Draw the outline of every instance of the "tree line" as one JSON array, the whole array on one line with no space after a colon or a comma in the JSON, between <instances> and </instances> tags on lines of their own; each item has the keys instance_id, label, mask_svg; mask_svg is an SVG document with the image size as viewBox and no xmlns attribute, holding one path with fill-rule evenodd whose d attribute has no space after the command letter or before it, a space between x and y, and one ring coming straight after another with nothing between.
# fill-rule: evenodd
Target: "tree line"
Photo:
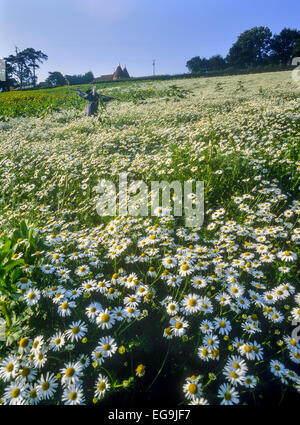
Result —
<instances>
[{"instance_id":1,"label":"tree line","mask_svg":"<svg viewBox=\"0 0 300 425\"><path fill-rule=\"evenodd\" d=\"M48 56L40 50L36 50L33 48L27 48L23 50L19 50L17 46L15 49L15 54L12 54L4 58L6 69L6 81L0 81L0 89L8 91L10 86L19 86L21 89L27 86L36 87L38 79L36 75L36 71L44 61L48 60ZM67 75L63 76L59 71L48 72L49 75L45 82L39 84L39 87L52 87L77 84L88 84L94 80L94 74L90 71L82 75Z\"/></svg>"},{"instance_id":2,"label":"tree line","mask_svg":"<svg viewBox=\"0 0 300 425\"><path fill-rule=\"evenodd\" d=\"M285 28L278 34L273 35L271 31L268 27L261 26L255 27L245 31L239 35L237 40L230 49L226 57L219 55L215 55L209 58L196 56L187 61L186 66L191 73L204 72L226 69L230 67L241 69L251 67L269 65L289 65L293 57L300 56L300 31L295 29Z\"/></svg>"},{"instance_id":3,"label":"tree line","mask_svg":"<svg viewBox=\"0 0 300 425\"><path fill-rule=\"evenodd\" d=\"M92 72L93 71L89 71L84 74L72 75L64 75L58 71L53 71L55 72L49 72L49 76L48 77L43 85L47 86L48 87L54 87L66 85L88 84L92 82L94 80L94 76Z\"/></svg>"}]
</instances>

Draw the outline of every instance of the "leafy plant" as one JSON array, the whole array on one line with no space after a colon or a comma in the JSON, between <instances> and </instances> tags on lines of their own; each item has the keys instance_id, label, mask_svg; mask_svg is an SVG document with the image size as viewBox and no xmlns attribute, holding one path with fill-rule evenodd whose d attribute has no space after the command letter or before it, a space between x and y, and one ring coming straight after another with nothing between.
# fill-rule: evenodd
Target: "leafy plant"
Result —
<instances>
[{"instance_id":1,"label":"leafy plant","mask_svg":"<svg viewBox=\"0 0 300 425\"><path fill-rule=\"evenodd\" d=\"M30 226L24 219L17 228L13 230L7 235L0 237L0 312L5 319L8 332L13 333L11 328L18 331L22 328L21 325L27 319L28 309L19 311L20 303L22 299L22 295L18 289L17 283L24 274L23 268L30 265L26 262L32 260L31 254L42 244L36 226ZM21 315L15 315L17 310ZM10 339L13 339L11 334Z\"/></svg>"}]
</instances>

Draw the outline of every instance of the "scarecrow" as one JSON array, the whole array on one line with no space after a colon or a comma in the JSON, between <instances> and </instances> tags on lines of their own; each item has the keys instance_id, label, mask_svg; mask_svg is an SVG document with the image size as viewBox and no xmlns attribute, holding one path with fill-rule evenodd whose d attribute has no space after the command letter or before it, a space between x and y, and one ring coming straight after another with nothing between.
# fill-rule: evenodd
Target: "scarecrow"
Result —
<instances>
[{"instance_id":1,"label":"scarecrow","mask_svg":"<svg viewBox=\"0 0 300 425\"><path fill-rule=\"evenodd\" d=\"M105 103L110 101L113 100L120 100L116 98L114 98L97 93L97 89L96 86L93 86L92 89L88 89L85 93L78 89L71 89L76 91L79 96L87 100L88 100L87 110L86 112L87 116L93 116L97 115L99 102L103 108L105 107Z\"/></svg>"}]
</instances>

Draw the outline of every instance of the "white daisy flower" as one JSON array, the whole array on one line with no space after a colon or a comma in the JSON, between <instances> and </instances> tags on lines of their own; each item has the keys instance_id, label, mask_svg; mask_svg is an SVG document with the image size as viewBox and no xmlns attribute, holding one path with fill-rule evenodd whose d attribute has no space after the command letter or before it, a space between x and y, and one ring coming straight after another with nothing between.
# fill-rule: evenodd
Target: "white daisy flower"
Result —
<instances>
[{"instance_id":1,"label":"white daisy flower","mask_svg":"<svg viewBox=\"0 0 300 425\"><path fill-rule=\"evenodd\" d=\"M95 397L98 398L103 398L106 393L109 389L110 388L110 384L107 377L104 377L104 376L100 374L98 377L98 378L95 385Z\"/></svg>"},{"instance_id":2,"label":"white daisy flower","mask_svg":"<svg viewBox=\"0 0 300 425\"><path fill-rule=\"evenodd\" d=\"M63 392L62 398L62 402L63 401L65 405L85 405L85 399L84 395L83 390L79 385L70 385L66 387L65 388Z\"/></svg>"},{"instance_id":3,"label":"white daisy flower","mask_svg":"<svg viewBox=\"0 0 300 425\"><path fill-rule=\"evenodd\" d=\"M37 383L37 394L40 399L47 399L52 397L55 393L58 386L58 384L57 380L54 375L48 372L47 372L46 376L42 375Z\"/></svg>"}]
</instances>

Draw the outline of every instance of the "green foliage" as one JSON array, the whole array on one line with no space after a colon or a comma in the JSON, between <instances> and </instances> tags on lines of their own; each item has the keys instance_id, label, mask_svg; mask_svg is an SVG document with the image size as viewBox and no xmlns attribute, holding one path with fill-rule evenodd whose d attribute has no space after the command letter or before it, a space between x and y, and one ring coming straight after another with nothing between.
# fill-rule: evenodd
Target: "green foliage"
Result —
<instances>
[{"instance_id":1,"label":"green foliage","mask_svg":"<svg viewBox=\"0 0 300 425\"><path fill-rule=\"evenodd\" d=\"M181 99L185 98L190 92L190 90L181 88L174 84L169 86L165 93L166 101L167 102L171 100L175 101L179 101Z\"/></svg>"},{"instance_id":2,"label":"green foliage","mask_svg":"<svg viewBox=\"0 0 300 425\"><path fill-rule=\"evenodd\" d=\"M32 48L27 48L21 51L16 47L16 51L15 55L11 54L10 56L5 58L6 64L6 72L9 83L13 83L16 78L16 82L22 87L24 83L33 84L35 87L37 80L36 71L39 67L39 64L48 59L48 56L40 50L36 50Z\"/></svg>"},{"instance_id":3,"label":"green foliage","mask_svg":"<svg viewBox=\"0 0 300 425\"><path fill-rule=\"evenodd\" d=\"M56 87L63 86L67 84L67 80L66 79L60 72L56 71L52 72L49 72L49 75L47 79L46 80L47 85L51 87Z\"/></svg>"},{"instance_id":4,"label":"green foliage","mask_svg":"<svg viewBox=\"0 0 300 425\"><path fill-rule=\"evenodd\" d=\"M226 68L226 62L224 58L220 55L216 55L209 58L210 59L202 58L202 59L198 56L194 57L188 61L187 61L186 65L190 72L195 73L200 72L217 71Z\"/></svg>"},{"instance_id":5,"label":"green foliage","mask_svg":"<svg viewBox=\"0 0 300 425\"><path fill-rule=\"evenodd\" d=\"M275 34L271 40L270 44L271 52L271 58L272 62L281 63L287 63L291 61L295 54L294 49L296 48L296 44L297 40L300 40L300 31L295 29L293 30L288 28L284 28L278 35Z\"/></svg>"},{"instance_id":6,"label":"green foliage","mask_svg":"<svg viewBox=\"0 0 300 425\"><path fill-rule=\"evenodd\" d=\"M300 38L298 38L295 43L293 51L293 55L296 57L299 57L300 55Z\"/></svg>"},{"instance_id":7,"label":"green foliage","mask_svg":"<svg viewBox=\"0 0 300 425\"><path fill-rule=\"evenodd\" d=\"M196 56L187 61L186 66L192 74L203 73L216 72L228 69L236 70L247 69L251 72L250 68L269 64L273 65L285 65L289 64L293 56L300 56L299 49L300 31L295 29L285 28L278 34L272 35L271 30L267 27L259 26L261 27L254 27L245 31L239 35L237 40L230 49L225 59L219 55L215 55L208 59L203 57Z\"/></svg>"},{"instance_id":8,"label":"green foliage","mask_svg":"<svg viewBox=\"0 0 300 425\"><path fill-rule=\"evenodd\" d=\"M0 237L0 311L5 319L9 337L8 344L12 343L22 331L24 322L28 321L30 308L24 308L24 303L22 293L18 288L17 283L21 279L24 274L24 270L32 263L33 255L41 245L41 241L36 226L30 225L23 219L18 228L12 230L7 234Z\"/></svg>"},{"instance_id":9,"label":"green foliage","mask_svg":"<svg viewBox=\"0 0 300 425\"><path fill-rule=\"evenodd\" d=\"M88 72L87 72L83 75L65 75L64 77L66 81L67 79L68 84L73 85L84 84L88 84L93 82L94 78L94 76L92 72L90 71Z\"/></svg>"},{"instance_id":10,"label":"green foliage","mask_svg":"<svg viewBox=\"0 0 300 425\"><path fill-rule=\"evenodd\" d=\"M241 67L247 67L257 65L261 65L267 57L270 50L270 43L272 34L269 28L261 26L259 27L255 27L240 34L237 41L233 45L229 51L227 58L227 60L231 65Z\"/></svg>"}]
</instances>

